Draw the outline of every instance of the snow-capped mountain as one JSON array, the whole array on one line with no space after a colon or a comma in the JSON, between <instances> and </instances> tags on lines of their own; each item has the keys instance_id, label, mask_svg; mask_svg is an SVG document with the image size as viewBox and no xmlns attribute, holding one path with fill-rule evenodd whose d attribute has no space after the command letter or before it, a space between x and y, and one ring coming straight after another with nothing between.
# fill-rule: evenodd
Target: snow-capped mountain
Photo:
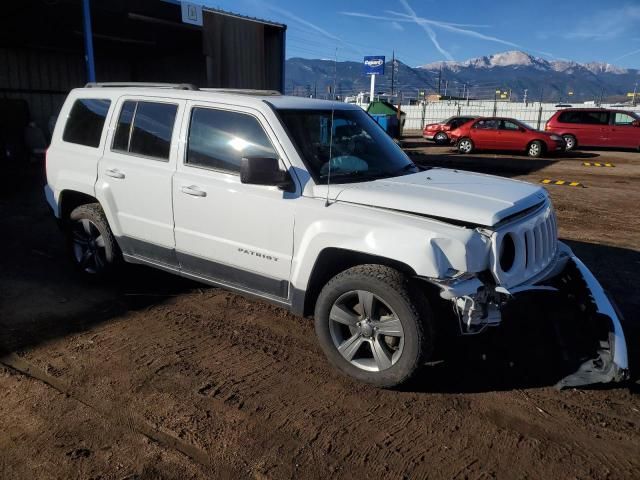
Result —
<instances>
[{"instance_id":1,"label":"snow-capped mountain","mask_svg":"<svg viewBox=\"0 0 640 480\"><path fill-rule=\"evenodd\" d=\"M448 94L459 95L468 90L470 97L483 98L492 98L496 88L512 90L514 99L522 99L525 89L529 99L551 101L568 100L569 92L574 92L570 100L577 101L592 100L602 95L606 98L621 98L634 89L635 82L640 82L640 70L628 69L606 63L592 62L584 64L568 60L549 60L520 51L508 51L457 62L446 61L432 63L413 68L399 61L396 83L407 97L416 97L419 91L436 92L439 80L442 94L446 83ZM291 58L286 61L287 92L324 94L333 83L334 61ZM362 65L358 62L337 62L337 95L348 95L369 90L369 78L362 74ZM388 61L385 75L377 79L377 91L389 92L391 83L391 69Z\"/></svg>"}]
</instances>

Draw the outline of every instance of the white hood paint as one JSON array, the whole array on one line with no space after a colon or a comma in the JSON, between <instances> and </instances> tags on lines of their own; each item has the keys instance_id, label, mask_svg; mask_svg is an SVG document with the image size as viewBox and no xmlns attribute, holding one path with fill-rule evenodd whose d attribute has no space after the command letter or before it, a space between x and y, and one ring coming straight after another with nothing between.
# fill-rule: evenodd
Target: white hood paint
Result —
<instances>
[{"instance_id":1,"label":"white hood paint","mask_svg":"<svg viewBox=\"0 0 640 480\"><path fill-rule=\"evenodd\" d=\"M359 183L330 185L331 197L336 201L397 210L486 226L492 226L507 217L541 202L548 196L543 188L524 182L487 175L447 169L434 168L423 172L392 178ZM326 185L315 187L314 195L322 197L326 195Z\"/></svg>"}]
</instances>

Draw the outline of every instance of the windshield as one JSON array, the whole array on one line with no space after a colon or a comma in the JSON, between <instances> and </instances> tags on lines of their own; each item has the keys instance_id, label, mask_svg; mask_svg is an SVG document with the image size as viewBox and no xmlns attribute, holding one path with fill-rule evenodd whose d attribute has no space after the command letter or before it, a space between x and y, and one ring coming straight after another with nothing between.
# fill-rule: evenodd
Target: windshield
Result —
<instances>
[{"instance_id":1,"label":"windshield","mask_svg":"<svg viewBox=\"0 0 640 480\"><path fill-rule=\"evenodd\" d=\"M326 184L329 174L329 164L331 168L331 183L355 182L396 176L418 172L417 168L406 155L364 110L335 110L332 118L332 110L292 110L278 110L282 120L313 178L320 184Z\"/></svg>"}]
</instances>

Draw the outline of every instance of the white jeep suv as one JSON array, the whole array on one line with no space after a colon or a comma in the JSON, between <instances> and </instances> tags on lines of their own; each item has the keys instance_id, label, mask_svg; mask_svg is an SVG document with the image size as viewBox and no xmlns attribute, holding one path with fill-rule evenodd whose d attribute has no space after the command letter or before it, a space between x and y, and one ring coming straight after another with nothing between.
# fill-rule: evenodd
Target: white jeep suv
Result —
<instances>
[{"instance_id":1,"label":"white jeep suv","mask_svg":"<svg viewBox=\"0 0 640 480\"><path fill-rule=\"evenodd\" d=\"M501 323L504 307L529 291L575 299L588 322L601 324L598 349L565 384L604 382L625 379L628 367L625 340L617 312L591 273L557 238L556 217L545 189L519 181L441 168L419 169L360 107L342 103L284 96L271 92L201 89L188 85L90 84L69 94L60 114L47 155L46 199L68 235L70 254L80 271L95 277L114 272L119 261L140 263L263 299L302 315L314 315L318 340L330 362L351 377L383 387L397 386L410 378L432 356L437 324L436 312L449 311L461 334L474 334Z\"/></svg>"}]
</instances>

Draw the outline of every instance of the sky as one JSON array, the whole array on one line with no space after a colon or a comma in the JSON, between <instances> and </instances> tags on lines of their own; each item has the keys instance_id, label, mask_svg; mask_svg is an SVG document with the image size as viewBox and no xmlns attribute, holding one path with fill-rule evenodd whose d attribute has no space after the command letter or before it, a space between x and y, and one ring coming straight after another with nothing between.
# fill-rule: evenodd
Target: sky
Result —
<instances>
[{"instance_id":1,"label":"sky","mask_svg":"<svg viewBox=\"0 0 640 480\"><path fill-rule=\"evenodd\" d=\"M629 68L640 68L640 0L460 0L454 1L432 0L328 0L315 1L294 0L190 0L216 8L287 24L287 57L324 58L361 61L364 55L383 55L390 57L394 49L398 59L411 66L446 60L458 61L508 50L522 50L549 60L571 60L583 63L593 61L609 63Z\"/></svg>"}]
</instances>

